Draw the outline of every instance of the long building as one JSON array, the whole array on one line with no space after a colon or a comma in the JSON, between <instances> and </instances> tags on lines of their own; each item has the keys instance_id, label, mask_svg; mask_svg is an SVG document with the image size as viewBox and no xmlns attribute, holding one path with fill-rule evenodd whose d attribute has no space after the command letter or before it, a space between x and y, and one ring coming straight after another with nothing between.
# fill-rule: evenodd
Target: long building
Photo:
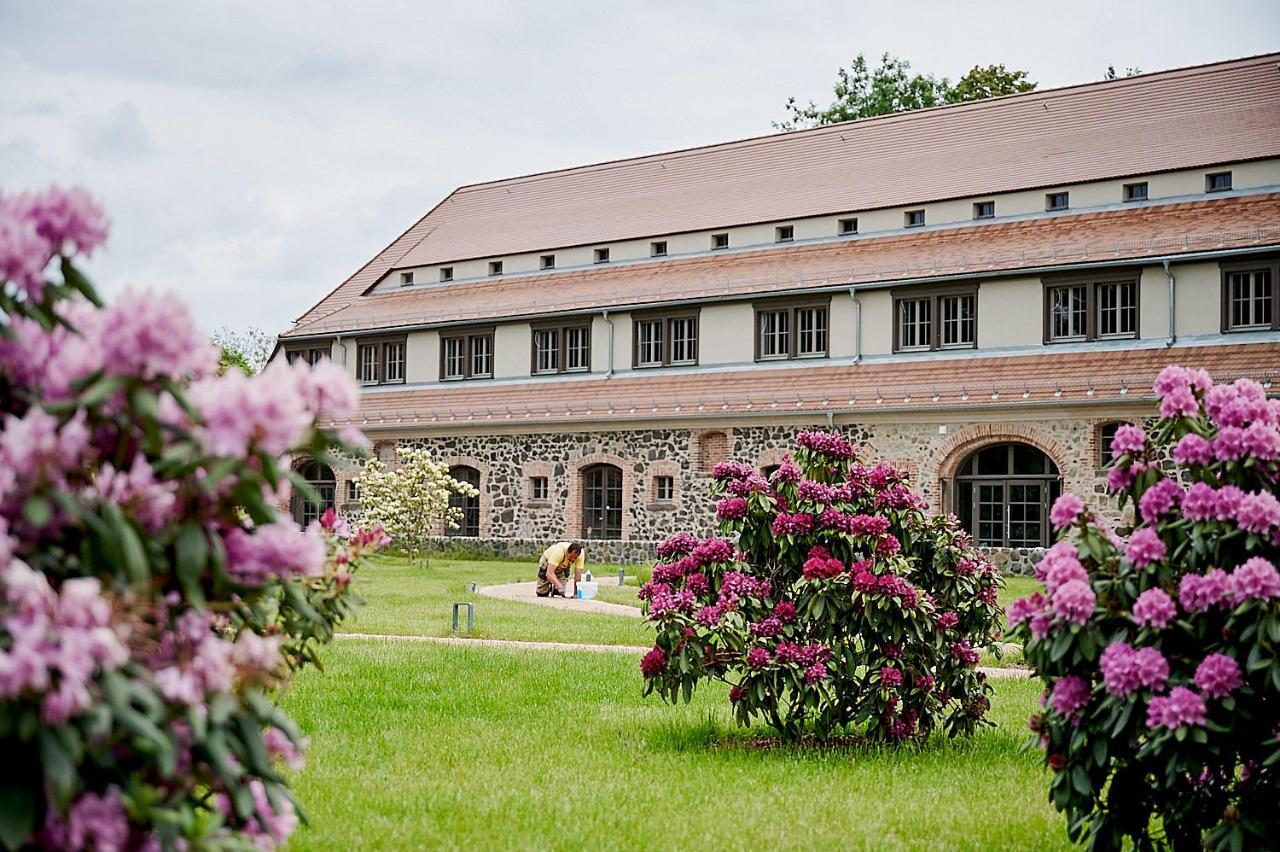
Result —
<instances>
[{"instance_id":1,"label":"long building","mask_svg":"<svg viewBox=\"0 0 1280 852\"><path fill-rule=\"evenodd\" d=\"M714 463L731 457L770 470L804 428L835 427L861 443L867 460L888 459L906 469L933 507L957 513L983 544L1019 564L1049 540L1048 506L1063 488L1089 497L1103 514L1115 515L1103 489L1110 438L1117 425L1153 415L1152 379L1170 362L1205 367L1219 380L1249 376L1272 388L1280 368L1280 54L881 117L459 187L302 316L280 339L286 357L341 362L364 387L361 426L385 456L400 442L426 446L480 490L456 535L492 552L517 554L551 538L587 538L593 559L636 558L674 530L709 530L715 522L706 487ZM306 473L340 509L358 511L356 472L310 464ZM299 499L294 511L308 517L321 507Z\"/></svg>"}]
</instances>

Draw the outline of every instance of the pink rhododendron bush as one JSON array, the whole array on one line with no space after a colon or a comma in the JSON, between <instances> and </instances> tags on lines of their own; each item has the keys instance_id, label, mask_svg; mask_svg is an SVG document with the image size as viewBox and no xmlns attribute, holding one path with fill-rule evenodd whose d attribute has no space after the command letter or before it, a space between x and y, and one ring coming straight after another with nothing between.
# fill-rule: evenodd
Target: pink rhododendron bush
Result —
<instances>
[{"instance_id":1,"label":"pink rhododendron bush","mask_svg":"<svg viewBox=\"0 0 1280 852\"><path fill-rule=\"evenodd\" d=\"M303 736L273 700L293 670L316 661L316 651L357 602L348 589L360 557L382 543L381 531L351 534L330 514L304 531L274 508L290 491L289 454L299 451L320 459L352 446L314 427L318 411L346 417L357 406L356 390L337 367L275 364L254 380L237 371L216 375L217 355L181 305L168 296L129 294L105 307L71 260L100 246L108 232L101 209L84 192L53 189L33 195L0 196L0 739L7 768L0 776L0 845L6 848L123 849L269 847L284 840L300 818L281 770L299 762Z\"/></svg>"},{"instance_id":2,"label":"pink rhododendron bush","mask_svg":"<svg viewBox=\"0 0 1280 852\"><path fill-rule=\"evenodd\" d=\"M641 662L646 694L656 692L669 701L688 700L697 682L710 677L730 683L729 697L740 725L762 720L785 738L850 734L877 741L917 740L940 728L951 735L971 733L984 719L990 689L976 668L981 648L991 646L998 635L1000 575L977 553L954 517L927 516L922 498L886 463L870 469L856 462L854 449L839 434L811 432L800 435L798 451L767 480L749 464L721 463L714 472L722 537L702 541L685 534L664 541L650 582L641 589L644 611L657 630L656 645Z\"/></svg>"},{"instance_id":3,"label":"pink rhododendron bush","mask_svg":"<svg viewBox=\"0 0 1280 852\"><path fill-rule=\"evenodd\" d=\"M1026 658L1046 684L1045 711L1031 719L1054 775L1049 799L1069 817L1068 834L1097 848L1118 848L1126 837L1142 849L1161 843L1177 848L1270 848L1280 839L1280 580L1276 565L1280 552L1280 400L1267 400L1262 386L1248 379L1214 386L1205 372L1169 366L1156 380L1161 417L1148 434L1133 425L1118 429L1113 447L1118 457L1109 477L1112 490L1136 506L1136 526L1125 543L1085 511L1081 500L1067 493L1055 503L1050 518L1062 533L1036 569L1046 589L1011 605L1008 621L1025 644Z\"/></svg>"}]
</instances>

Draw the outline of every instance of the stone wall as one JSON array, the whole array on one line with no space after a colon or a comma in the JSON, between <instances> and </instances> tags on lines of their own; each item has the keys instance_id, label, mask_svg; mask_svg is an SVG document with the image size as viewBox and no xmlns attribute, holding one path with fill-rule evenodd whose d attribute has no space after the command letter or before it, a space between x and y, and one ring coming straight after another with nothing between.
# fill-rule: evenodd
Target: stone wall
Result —
<instances>
[{"instance_id":1,"label":"stone wall","mask_svg":"<svg viewBox=\"0 0 1280 852\"><path fill-rule=\"evenodd\" d=\"M732 425L721 428L686 428L453 435L381 439L374 450L391 461L397 442L428 448L442 463L471 466L480 472L480 537L465 544L483 555L527 558L548 541L582 537L582 473L594 464L614 464L623 472L622 543L593 543L593 561L644 561L651 558L652 543L681 530L705 535L714 529L714 502L708 493L713 465L727 457L763 467L778 463L804 428L825 428L825 424L793 423L772 425ZM1041 448L1058 466L1065 490L1074 491L1111 522L1122 522L1105 492L1105 478L1099 464L1098 427L1117 418L1109 416L1006 421L987 420L951 421L945 425L904 422L837 424L835 428L860 447L863 462L889 460L905 470L933 508L951 509L947 484L967 455L984 445L1017 440ZM1030 566L1035 550L1008 550L998 557L1015 573ZM675 487L671 499L659 503L654 492L656 476L673 476ZM347 480L359 474L358 468L337 471L339 504L353 515L358 506L343 506ZM547 476L549 488L546 500L533 501L530 483L535 476Z\"/></svg>"}]
</instances>

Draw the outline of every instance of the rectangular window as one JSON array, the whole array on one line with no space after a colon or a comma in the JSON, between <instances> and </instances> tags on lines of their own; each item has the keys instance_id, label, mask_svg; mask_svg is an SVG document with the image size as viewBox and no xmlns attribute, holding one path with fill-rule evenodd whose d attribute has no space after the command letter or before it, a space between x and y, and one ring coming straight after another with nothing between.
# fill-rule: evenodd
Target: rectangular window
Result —
<instances>
[{"instance_id":1,"label":"rectangular window","mask_svg":"<svg viewBox=\"0 0 1280 852\"><path fill-rule=\"evenodd\" d=\"M633 330L634 338L633 364L635 368L655 367L667 365L688 365L697 363L697 312L686 314L636 317Z\"/></svg>"},{"instance_id":2,"label":"rectangular window","mask_svg":"<svg viewBox=\"0 0 1280 852\"><path fill-rule=\"evenodd\" d=\"M545 501L549 500L549 486L548 477L544 476L535 476L530 478L530 499L533 501Z\"/></svg>"},{"instance_id":3,"label":"rectangular window","mask_svg":"<svg viewBox=\"0 0 1280 852\"><path fill-rule=\"evenodd\" d=\"M347 502L359 502L359 490L357 480L347 480L346 485L346 496Z\"/></svg>"},{"instance_id":4,"label":"rectangular window","mask_svg":"<svg viewBox=\"0 0 1280 852\"><path fill-rule=\"evenodd\" d=\"M535 328L533 332L532 373L537 374L549 374L569 372L584 372L590 370L590 323L576 323L563 326Z\"/></svg>"},{"instance_id":5,"label":"rectangular window","mask_svg":"<svg viewBox=\"0 0 1280 852\"><path fill-rule=\"evenodd\" d=\"M668 247L666 241L655 241L650 244L651 257L665 257L668 253Z\"/></svg>"},{"instance_id":6,"label":"rectangular window","mask_svg":"<svg viewBox=\"0 0 1280 852\"><path fill-rule=\"evenodd\" d=\"M796 309L797 348L796 357L825 357L827 353L827 312L825 307L809 307Z\"/></svg>"},{"instance_id":7,"label":"rectangular window","mask_svg":"<svg viewBox=\"0 0 1280 852\"><path fill-rule=\"evenodd\" d=\"M414 283L414 272L402 272L400 275L400 280L401 286L408 286Z\"/></svg>"},{"instance_id":8,"label":"rectangular window","mask_svg":"<svg viewBox=\"0 0 1280 852\"><path fill-rule=\"evenodd\" d=\"M610 262L610 249L606 247L607 248L596 248L594 251L594 263L600 264Z\"/></svg>"},{"instance_id":9,"label":"rectangular window","mask_svg":"<svg viewBox=\"0 0 1280 852\"><path fill-rule=\"evenodd\" d=\"M674 499L674 477L670 476L656 476L654 479L654 498L656 502L672 502Z\"/></svg>"},{"instance_id":10,"label":"rectangular window","mask_svg":"<svg viewBox=\"0 0 1280 852\"><path fill-rule=\"evenodd\" d=\"M1046 195L1046 204L1045 209L1048 211L1057 211L1069 209L1069 192L1057 192L1055 193L1050 193Z\"/></svg>"},{"instance_id":11,"label":"rectangular window","mask_svg":"<svg viewBox=\"0 0 1280 852\"><path fill-rule=\"evenodd\" d=\"M839 220L838 231L839 235L850 235L858 233L858 218L844 218Z\"/></svg>"},{"instance_id":12,"label":"rectangular window","mask_svg":"<svg viewBox=\"0 0 1280 852\"><path fill-rule=\"evenodd\" d=\"M711 238L711 246L712 250L719 250L729 248L729 233L721 233L719 234L713 234Z\"/></svg>"},{"instance_id":13,"label":"rectangular window","mask_svg":"<svg viewBox=\"0 0 1280 852\"><path fill-rule=\"evenodd\" d=\"M504 272L504 265L503 261L491 261L488 265L488 274L491 276L501 276Z\"/></svg>"},{"instance_id":14,"label":"rectangular window","mask_svg":"<svg viewBox=\"0 0 1280 852\"><path fill-rule=\"evenodd\" d=\"M1206 192L1228 191L1232 189L1232 173L1229 171L1221 172L1206 174Z\"/></svg>"},{"instance_id":15,"label":"rectangular window","mask_svg":"<svg viewBox=\"0 0 1280 852\"><path fill-rule=\"evenodd\" d=\"M538 374L556 373L560 371L560 329L545 329L534 331L534 356L533 373Z\"/></svg>"},{"instance_id":16,"label":"rectangular window","mask_svg":"<svg viewBox=\"0 0 1280 852\"><path fill-rule=\"evenodd\" d=\"M1224 278L1224 331L1248 331L1278 328L1275 291L1277 267L1273 266L1268 268L1233 270L1226 272Z\"/></svg>"},{"instance_id":17,"label":"rectangular window","mask_svg":"<svg viewBox=\"0 0 1280 852\"><path fill-rule=\"evenodd\" d=\"M1136 279L1063 279L1046 280L1045 295L1045 342L1089 341L1112 338L1136 338L1138 334L1138 283Z\"/></svg>"},{"instance_id":18,"label":"rectangular window","mask_svg":"<svg viewBox=\"0 0 1280 852\"><path fill-rule=\"evenodd\" d=\"M815 304L811 302L787 306L766 303L756 306L756 360L775 360L824 357L828 356L829 307L827 303Z\"/></svg>"},{"instance_id":19,"label":"rectangular window","mask_svg":"<svg viewBox=\"0 0 1280 852\"><path fill-rule=\"evenodd\" d=\"M994 218L995 214L995 202L992 200L973 203L973 219L983 219Z\"/></svg>"},{"instance_id":20,"label":"rectangular window","mask_svg":"<svg viewBox=\"0 0 1280 852\"><path fill-rule=\"evenodd\" d=\"M545 270L554 269L556 265L555 254L547 254L540 257L540 269Z\"/></svg>"},{"instance_id":21,"label":"rectangular window","mask_svg":"<svg viewBox=\"0 0 1280 852\"><path fill-rule=\"evenodd\" d=\"M314 365L323 359L329 357L329 347L308 347L310 348L286 350L286 356L287 362L291 364L298 361L302 361L310 365Z\"/></svg>"},{"instance_id":22,"label":"rectangular window","mask_svg":"<svg viewBox=\"0 0 1280 852\"><path fill-rule=\"evenodd\" d=\"M894 351L925 351L943 349L974 348L976 344L977 304L977 287L971 286L953 286L923 289L917 287L894 292Z\"/></svg>"},{"instance_id":23,"label":"rectangular window","mask_svg":"<svg viewBox=\"0 0 1280 852\"><path fill-rule=\"evenodd\" d=\"M441 380L448 381L468 379L489 378L493 377L494 335L492 330L456 332L441 337Z\"/></svg>"},{"instance_id":24,"label":"rectangular window","mask_svg":"<svg viewBox=\"0 0 1280 852\"><path fill-rule=\"evenodd\" d=\"M383 344L384 383L396 383L403 382L405 378L405 342L387 342Z\"/></svg>"},{"instance_id":25,"label":"rectangular window","mask_svg":"<svg viewBox=\"0 0 1280 852\"><path fill-rule=\"evenodd\" d=\"M794 240L794 227L790 225L785 226L780 226L775 229L775 242L790 242Z\"/></svg>"},{"instance_id":26,"label":"rectangular window","mask_svg":"<svg viewBox=\"0 0 1280 852\"><path fill-rule=\"evenodd\" d=\"M904 217L904 227L916 227L925 225L925 210L914 210L905 212Z\"/></svg>"},{"instance_id":27,"label":"rectangular window","mask_svg":"<svg viewBox=\"0 0 1280 852\"><path fill-rule=\"evenodd\" d=\"M1148 182L1124 184L1123 198L1126 202L1147 200L1148 196Z\"/></svg>"},{"instance_id":28,"label":"rectangular window","mask_svg":"<svg viewBox=\"0 0 1280 852\"><path fill-rule=\"evenodd\" d=\"M454 276L454 271L453 267L441 267L439 273L439 280L442 282L448 282L453 280Z\"/></svg>"},{"instance_id":29,"label":"rectangular window","mask_svg":"<svg viewBox=\"0 0 1280 852\"><path fill-rule=\"evenodd\" d=\"M406 373L406 338L401 337L392 339L361 342L357 348L357 377L362 384L369 385L401 383L405 381Z\"/></svg>"}]
</instances>

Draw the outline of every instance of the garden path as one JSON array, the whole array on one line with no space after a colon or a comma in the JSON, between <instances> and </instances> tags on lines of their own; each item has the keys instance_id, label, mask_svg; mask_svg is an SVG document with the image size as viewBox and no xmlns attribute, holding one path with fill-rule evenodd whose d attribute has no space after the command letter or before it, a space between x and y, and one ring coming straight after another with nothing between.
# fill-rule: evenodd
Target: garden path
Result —
<instances>
[{"instance_id":1,"label":"garden path","mask_svg":"<svg viewBox=\"0 0 1280 852\"><path fill-rule=\"evenodd\" d=\"M518 582L499 585L478 587L478 593L486 596L567 610L601 613L637 618L642 614L639 608L600 600L580 600L573 598L565 598L537 597L535 582Z\"/></svg>"},{"instance_id":2,"label":"garden path","mask_svg":"<svg viewBox=\"0 0 1280 852\"><path fill-rule=\"evenodd\" d=\"M460 646L473 646L528 650L583 651L597 653L620 653L641 655L650 649L638 646L508 640L455 637L442 637L356 633L338 633L338 637L354 639L436 644ZM978 667L991 678L1031 677L1031 670L1024 668L1008 668Z\"/></svg>"}]
</instances>

